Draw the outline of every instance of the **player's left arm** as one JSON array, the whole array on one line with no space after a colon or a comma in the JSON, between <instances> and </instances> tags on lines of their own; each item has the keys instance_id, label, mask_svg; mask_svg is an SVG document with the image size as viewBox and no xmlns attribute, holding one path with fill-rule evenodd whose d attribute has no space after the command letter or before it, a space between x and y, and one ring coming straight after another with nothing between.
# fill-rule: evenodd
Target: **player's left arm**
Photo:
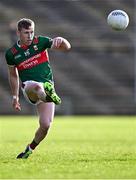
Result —
<instances>
[{"instance_id":1,"label":"player's left arm","mask_svg":"<svg viewBox=\"0 0 136 180\"><path fill-rule=\"evenodd\" d=\"M67 51L71 49L71 43L70 45L69 41L62 37L57 37L53 39L52 40L52 44L51 49L56 49L64 51Z\"/></svg>"}]
</instances>

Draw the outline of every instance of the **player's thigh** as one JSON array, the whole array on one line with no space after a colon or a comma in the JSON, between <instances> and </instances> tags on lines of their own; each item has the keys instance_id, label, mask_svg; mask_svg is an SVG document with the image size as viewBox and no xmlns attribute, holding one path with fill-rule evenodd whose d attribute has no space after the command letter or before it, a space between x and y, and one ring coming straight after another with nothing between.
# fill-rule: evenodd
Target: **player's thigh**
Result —
<instances>
[{"instance_id":1,"label":"player's thigh","mask_svg":"<svg viewBox=\"0 0 136 180\"><path fill-rule=\"evenodd\" d=\"M46 103L42 102L38 104L37 105L37 110L39 115L39 119L40 123L46 122L49 123L53 120L54 116L55 108L55 104L52 102Z\"/></svg>"}]
</instances>

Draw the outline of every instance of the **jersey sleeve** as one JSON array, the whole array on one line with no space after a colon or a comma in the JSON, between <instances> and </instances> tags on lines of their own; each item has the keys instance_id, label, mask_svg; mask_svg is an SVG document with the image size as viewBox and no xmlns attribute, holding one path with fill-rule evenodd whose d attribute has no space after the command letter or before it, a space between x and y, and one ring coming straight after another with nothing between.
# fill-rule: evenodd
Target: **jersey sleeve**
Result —
<instances>
[{"instance_id":1,"label":"jersey sleeve","mask_svg":"<svg viewBox=\"0 0 136 180\"><path fill-rule=\"evenodd\" d=\"M13 56L11 52L10 51L9 49L7 52L6 50L5 57L6 61L8 65L15 65L15 63L13 61Z\"/></svg>"},{"instance_id":2,"label":"jersey sleeve","mask_svg":"<svg viewBox=\"0 0 136 180\"><path fill-rule=\"evenodd\" d=\"M45 49L50 48L51 48L53 40L51 38L43 36L39 36L39 38L40 42Z\"/></svg>"}]
</instances>

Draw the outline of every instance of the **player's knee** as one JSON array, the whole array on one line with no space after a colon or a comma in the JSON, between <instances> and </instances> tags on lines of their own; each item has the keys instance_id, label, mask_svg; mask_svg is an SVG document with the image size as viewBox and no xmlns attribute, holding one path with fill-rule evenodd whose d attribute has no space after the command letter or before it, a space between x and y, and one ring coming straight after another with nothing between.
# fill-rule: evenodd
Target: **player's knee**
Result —
<instances>
[{"instance_id":1,"label":"player's knee","mask_svg":"<svg viewBox=\"0 0 136 180\"><path fill-rule=\"evenodd\" d=\"M48 131L48 130L50 127L50 121L46 121L41 123L40 124L40 128L41 126L42 130Z\"/></svg>"},{"instance_id":2,"label":"player's knee","mask_svg":"<svg viewBox=\"0 0 136 180\"><path fill-rule=\"evenodd\" d=\"M35 85L33 88L34 92L38 93L41 89L41 86L39 85Z\"/></svg>"},{"instance_id":3,"label":"player's knee","mask_svg":"<svg viewBox=\"0 0 136 180\"><path fill-rule=\"evenodd\" d=\"M40 85L31 84L27 84L25 87L25 91L26 93L33 92L35 93L41 88Z\"/></svg>"},{"instance_id":4,"label":"player's knee","mask_svg":"<svg viewBox=\"0 0 136 180\"><path fill-rule=\"evenodd\" d=\"M37 85L33 88L37 91L42 88L41 87L40 85L39 85Z\"/></svg>"}]
</instances>

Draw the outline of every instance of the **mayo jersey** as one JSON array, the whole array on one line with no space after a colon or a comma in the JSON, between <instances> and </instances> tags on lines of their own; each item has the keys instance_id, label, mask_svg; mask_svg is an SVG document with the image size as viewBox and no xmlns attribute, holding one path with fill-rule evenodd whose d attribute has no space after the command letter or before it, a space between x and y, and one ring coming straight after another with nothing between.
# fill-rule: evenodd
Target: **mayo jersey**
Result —
<instances>
[{"instance_id":1,"label":"mayo jersey","mask_svg":"<svg viewBox=\"0 0 136 180\"><path fill-rule=\"evenodd\" d=\"M52 39L48 38L49 37L39 36L37 37L35 36L30 46L21 46L17 43L13 45L10 49L7 50L5 54L6 60L8 65L15 66L18 70L19 76L22 82L29 80L33 80L39 82L53 81L53 79L52 70L50 66L48 54L47 49L50 48L51 48L52 43Z\"/></svg>"}]
</instances>

